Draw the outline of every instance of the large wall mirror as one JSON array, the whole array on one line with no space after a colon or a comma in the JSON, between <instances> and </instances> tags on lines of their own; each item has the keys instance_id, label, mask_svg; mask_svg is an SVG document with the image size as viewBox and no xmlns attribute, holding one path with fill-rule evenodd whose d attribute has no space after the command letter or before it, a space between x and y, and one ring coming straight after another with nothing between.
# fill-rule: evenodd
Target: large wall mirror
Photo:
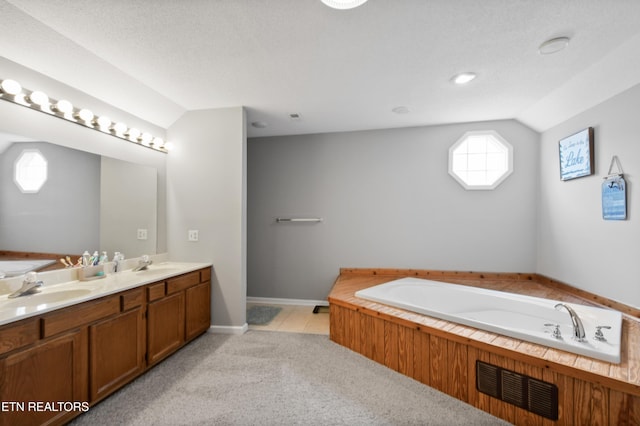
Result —
<instances>
[{"instance_id":1,"label":"large wall mirror","mask_svg":"<svg viewBox=\"0 0 640 426\"><path fill-rule=\"evenodd\" d=\"M158 210L158 172L155 168L98 155L46 142L40 142L0 133L0 251L80 254L84 251L107 251L110 259L115 251L123 252L128 257L136 257L145 254L155 254L157 250ZM24 150L38 150L46 160L48 175L44 184L35 192L24 192L16 185L14 171L16 161Z\"/></svg>"}]
</instances>

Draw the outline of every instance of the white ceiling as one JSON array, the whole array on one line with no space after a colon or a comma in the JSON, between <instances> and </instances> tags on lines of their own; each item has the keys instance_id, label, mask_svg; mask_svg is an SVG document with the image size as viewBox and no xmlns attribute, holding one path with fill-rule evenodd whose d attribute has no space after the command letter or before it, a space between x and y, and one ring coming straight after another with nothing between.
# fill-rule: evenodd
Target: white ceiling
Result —
<instances>
[{"instance_id":1,"label":"white ceiling","mask_svg":"<svg viewBox=\"0 0 640 426\"><path fill-rule=\"evenodd\" d=\"M268 124L263 130L248 126L249 137L401 127L514 118L540 132L640 82L640 0L370 0L359 8L343 11L333 10L314 0L0 0L0 52L8 59L45 74L162 127L167 128L187 110L241 106L248 108L248 122L262 121ZM536 48L546 39L564 34L572 38L568 49L553 55L539 55ZM453 86L448 80L460 71L475 71L479 78L464 87ZM395 106L408 106L409 114L391 113ZM301 120L290 120L289 113L301 114Z\"/></svg>"}]
</instances>

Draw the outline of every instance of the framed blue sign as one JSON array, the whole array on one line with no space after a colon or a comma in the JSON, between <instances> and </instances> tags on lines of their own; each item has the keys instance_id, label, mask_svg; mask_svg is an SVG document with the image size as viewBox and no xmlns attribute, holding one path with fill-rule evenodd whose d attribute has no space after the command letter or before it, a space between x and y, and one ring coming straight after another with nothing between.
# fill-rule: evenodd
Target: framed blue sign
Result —
<instances>
[{"instance_id":1,"label":"framed blue sign","mask_svg":"<svg viewBox=\"0 0 640 426\"><path fill-rule=\"evenodd\" d=\"M608 220L626 220L626 207L627 203L626 198L626 183L622 175L614 175L606 178L602 185L602 207L603 219Z\"/></svg>"},{"instance_id":2,"label":"framed blue sign","mask_svg":"<svg viewBox=\"0 0 640 426\"><path fill-rule=\"evenodd\" d=\"M590 127L565 138L559 141L560 177L563 181L590 175L594 173L594 129Z\"/></svg>"}]
</instances>

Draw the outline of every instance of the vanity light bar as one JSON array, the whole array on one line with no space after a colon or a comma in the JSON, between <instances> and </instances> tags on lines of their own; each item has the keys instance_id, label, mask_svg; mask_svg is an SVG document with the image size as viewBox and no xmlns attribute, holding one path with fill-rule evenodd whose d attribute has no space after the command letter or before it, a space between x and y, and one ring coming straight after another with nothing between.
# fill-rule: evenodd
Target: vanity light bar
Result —
<instances>
[{"instance_id":1,"label":"vanity light bar","mask_svg":"<svg viewBox=\"0 0 640 426\"><path fill-rule=\"evenodd\" d=\"M0 99L8 101L38 111L49 114L103 133L165 153L169 152L170 144L160 138L126 125L120 122L114 122L106 116L98 116L88 109L74 107L68 100L57 100L50 98L43 91L32 91L24 89L17 81L9 79L2 79L0 83Z\"/></svg>"}]
</instances>

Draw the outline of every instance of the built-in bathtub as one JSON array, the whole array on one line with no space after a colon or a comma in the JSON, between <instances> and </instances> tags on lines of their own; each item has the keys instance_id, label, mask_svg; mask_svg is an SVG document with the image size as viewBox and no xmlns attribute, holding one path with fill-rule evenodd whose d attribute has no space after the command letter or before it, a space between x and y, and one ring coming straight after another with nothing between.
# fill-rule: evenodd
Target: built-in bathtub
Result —
<instances>
[{"instance_id":1,"label":"built-in bathtub","mask_svg":"<svg viewBox=\"0 0 640 426\"><path fill-rule=\"evenodd\" d=\"M613 363L620 363L622 316L618 311L571 303L567 303L579 316L584 326L585 336L584 342L573 338L574 328L568 311L562 307L560 311L555 307L560 301L481 288L447 283L412 277L406 277L357 291L354 296L372 301L500 334ZM602 330L605 341L594 339L598 326L610 327ZM558 324L561 336L553 335Z\"/></svg>"},{"instance_id":2,"label":"built-in bathtub","mask_svg":"<svg viewBox=\"0 0 640 426\"><path fill-rule=\"evenodd\" d=\"M27 272L34 271L55 263L55 260L45 259L30 259L26 260L0 260L0 278L17 276L26 274Z\"/></svg>"}]
</instances>

